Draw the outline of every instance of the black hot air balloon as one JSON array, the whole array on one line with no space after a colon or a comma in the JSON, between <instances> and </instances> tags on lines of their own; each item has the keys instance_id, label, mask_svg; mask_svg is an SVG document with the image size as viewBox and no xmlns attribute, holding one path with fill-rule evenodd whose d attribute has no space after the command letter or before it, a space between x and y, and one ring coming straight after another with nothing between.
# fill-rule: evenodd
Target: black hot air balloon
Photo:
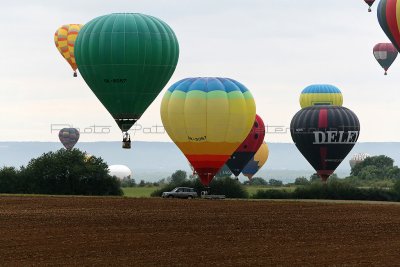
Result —
<instances>
[{"instance_id":1,"label":"black hot air balloon","mask_svg":"<svg viewBox=\"0 0 400 267\"><path fill-rule=\"evenodd\" d=\"M351 150L355 144L359 136L360 126L358 118L352 111L344 107L336 106L314 106L305 108L296 113L291 122L290 128L293 141L299 150L317 172L323 181L326 181Z\"/></svg>"}]
</instances>

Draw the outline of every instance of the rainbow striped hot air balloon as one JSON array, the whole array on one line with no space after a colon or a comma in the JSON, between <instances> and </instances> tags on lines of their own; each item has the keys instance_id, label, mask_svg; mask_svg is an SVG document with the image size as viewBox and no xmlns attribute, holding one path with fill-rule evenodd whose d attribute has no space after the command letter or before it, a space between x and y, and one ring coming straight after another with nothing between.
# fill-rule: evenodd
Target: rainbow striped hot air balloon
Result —
<instances>
[{"instance_id":1,"label":"rainbow striped hot air balloon","mask_svg":"<svg viewBox=\"0 0 400 267\"><path fill-rule=\"evenodd\" d=\"M77 65L75 60L74 51L75 42L78 34L83 25L79 24L67 24L62 26L55 32L54 39L55 44L60 53L70 65L74 72L74 77L78 76L76 73Z\"/></svg>"},{"instance_id":2,"label":"rainbow striped hot air balloon","mask_svg":"<svg viewBox=\"0 0 400 267\"><path fill-rule=\"evenodd\" d=\"M224 78L206 78L189 78L179 81L170 87L163 97L161 108L161 116L163 124L170 137L185 155L198 174L202 183L207 186L219 170L246 137L252 128L255 117L255 102L249 90L242 84L232 79Z\"/></svg>"},{"instance_id":3,"label":"rainbow striped hot air balloon","mask_svg":"<svg viewBox=\"0 0 400 267\"><path fill-rule=\"evenodd\" d=\"M390 40L399 52L400 50L400 0L381 0L379 3L377 13L379 23L381 27Z\"/></svg>"},{"instance_id":4,"label":"rainbow striped hot air balloon","mask_svg":"<svg viewBox=\"0 0 400 267\"><path fill-rule=\"evenodd\" d=\"M301 93L300 98L300 102L301 108L304 108L316 105L331 105L342 106L343 102L343 97L341 92L336 86L325 84L314 84L316 85L311 85L305 88Z\"/></svg>"}]
</instances>

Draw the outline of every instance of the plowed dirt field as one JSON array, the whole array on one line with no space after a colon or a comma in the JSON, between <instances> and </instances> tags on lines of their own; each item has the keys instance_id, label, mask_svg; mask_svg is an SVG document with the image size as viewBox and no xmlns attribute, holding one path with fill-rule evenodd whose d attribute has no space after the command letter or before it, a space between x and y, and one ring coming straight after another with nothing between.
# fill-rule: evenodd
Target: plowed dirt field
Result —
<instances>
[{"instance_id":1,"label":"plowed dirt field","mask_svg":"<svg viewBox=\"0 0 400 267\"><path fill-rule=\"evenodd\" d=\"M39 265L81 265L178 266L365 266L400 266L400 205L387 204L358 204L262 201L236 201L144 199L85 197L25 197L4 196L0 198L0 266L16 265L20 266Z\"/></svg>"}]
</instances>

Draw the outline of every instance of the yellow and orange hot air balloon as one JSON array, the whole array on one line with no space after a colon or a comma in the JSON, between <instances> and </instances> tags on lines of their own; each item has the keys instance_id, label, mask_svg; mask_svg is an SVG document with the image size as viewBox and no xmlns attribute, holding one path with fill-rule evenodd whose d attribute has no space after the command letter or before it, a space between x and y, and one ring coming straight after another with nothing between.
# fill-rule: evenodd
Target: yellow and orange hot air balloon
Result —
<instances>
[{"instance_id":1,"label":"yellow and orange hot air balloon","mask_svg":"<svg viewBox=\"0 0 400 267\"><path fill-rule=\"evenodd\" d=\"M83 25L79 24L67 24L62 26L55 32L54 39L55 44L57 48L61 54L66 60L70 65L74 72L74 77L77 77L76 71L77 67L74 54L74 49L75 41L79 32Z\"/></svg>"},{"instance_id":2,"label":"yellow and orange hot air balloon","mask_svg":"<svg viewBox=\"0 0 400 267\"><path fill-rule=\"evenodd\" d=\"M263 142L263 143L258 150L254 156L248 163L242 171L243 175L247 177L251 180L255 174L259 171L266 162L268 158L269 154L269 150L268 146L266 142Z\"/></svg>"},{"instance_id":3,"label":"yellow and orange hot air balloon","mask_svg":"<svg viewBox=\"0 0 400 267\"><path fill-rule=\"evenodd\" d=\"M161 116L163 124L170 137L185 155L199 176L202 183L207 187L219 170L248 135L254 123L256 107L253 97L248 89L240 83L232 79L224 78L188 78L177 82L168 89L163 98L161 106Z\"/></svg>"}]
</instances>

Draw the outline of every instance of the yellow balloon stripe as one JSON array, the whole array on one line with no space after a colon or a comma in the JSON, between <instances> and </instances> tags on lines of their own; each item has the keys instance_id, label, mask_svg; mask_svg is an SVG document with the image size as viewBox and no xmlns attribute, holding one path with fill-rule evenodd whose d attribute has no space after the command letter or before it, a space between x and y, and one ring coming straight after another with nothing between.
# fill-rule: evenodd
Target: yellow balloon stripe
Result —
<instances>
[{"instance_id":1,"label":"yellow balloon stripe","mask_svg":"<svg viewBox=\"0 0 400 267\"><path fill-rule=\"evenodd\" d=\"M300 102L301 108L303 108L315 105L326 104L333 105L342 106L343 102L343 98L342 94L336 93L302 93L300 96Z\"/></svg>"},{"instance_id":2,"label":"yellow balloon stripe","mask_svg":"<svg viewBox=\"0 0 400 267\"><path fill-rule=\"evenodd\" d=\"M400 1L397 1L396 6L396 17L398 28L399 30L400 28Z\"/></svg>"}]
</instances>

